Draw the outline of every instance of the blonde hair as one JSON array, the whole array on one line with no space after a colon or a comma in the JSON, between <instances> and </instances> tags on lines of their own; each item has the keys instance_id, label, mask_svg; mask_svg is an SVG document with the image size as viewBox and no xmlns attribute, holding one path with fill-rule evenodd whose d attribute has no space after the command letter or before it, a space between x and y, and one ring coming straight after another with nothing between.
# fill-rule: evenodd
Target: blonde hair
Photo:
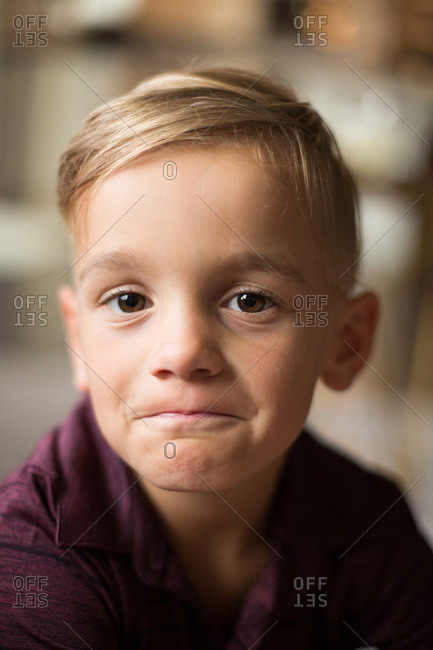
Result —
<instances>
[{"instance_id":1,"label":"blonde hair","mask_svg":"<svg viewBox=\"0 0 433 650\"><path fill-rule=\"evenodd\" d=\"M283 83L251 72L232 69L215 69L197 68L160 74L141 83L128 93L96 109L87 117L81 130L71 140L61 159L58 178L58 197L59 207L71 232L75 227L74 206L84 190L91 189L110 174L152 151L177 144L196 146L239 148L250 153L260 164L269 166L277 178L285 184L290 199L294 200L303 221L307 227L311 242L320 254L327 269L331 271L334 283L345 291L353 285L359 252L356 187L327 124L309 104L299 102L293 91Z\"/></svg>"}]
</instances>

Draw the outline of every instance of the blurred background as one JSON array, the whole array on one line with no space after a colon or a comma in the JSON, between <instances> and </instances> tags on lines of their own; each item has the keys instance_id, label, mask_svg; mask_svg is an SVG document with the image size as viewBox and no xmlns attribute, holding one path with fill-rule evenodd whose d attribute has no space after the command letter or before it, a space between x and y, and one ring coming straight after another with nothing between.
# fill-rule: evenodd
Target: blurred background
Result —
<instances>
[{"instance_id":1,"label":"blurred background","mask_svg":"<svg viewBox=\"0 0 433 650\"><path fill-rule=\"evenodd\" d=\"M352 389L339 394L318 386L310 418L310 427L333 444L368 465L390 473L407 493L419 524L433 543L433 187L433 4L427 0L334 0L325 1L281 0L2 0L0 7L0 131L1 135L0 212L0 413L1 435L0 478L29 453L39 437L54 424L60 422L77 397L72 387L55 294L69 263L68 241L55 206L55 176L59 156L86 114L93 108L127 90L146 75L194 61L248 67L289 81L303 100L311 101L330 125L360 184L363 237L362 280L381 294L382 310L379 334L372 359Z\"/></svg>"}]
</instances>

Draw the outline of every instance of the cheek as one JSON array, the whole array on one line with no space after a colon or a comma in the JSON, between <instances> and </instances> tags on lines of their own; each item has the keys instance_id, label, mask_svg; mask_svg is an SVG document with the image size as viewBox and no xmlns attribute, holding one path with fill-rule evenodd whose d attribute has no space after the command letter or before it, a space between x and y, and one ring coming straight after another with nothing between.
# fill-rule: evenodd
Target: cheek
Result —
<instances>
[{"instance_id":1,"label":"cheek","mask_svg":"<svg viewBox=\"0 0 433 650\"><path fill-rule=\"evenodd\" d=\"M124 406L121 398L128 403L129 385L141 364L137 352L137 347L120 336L120 332L104 332L93 323L91 318L82 323L82 342L83 356L87 364L86 369L91 394L95 405L101 403L104 408L109 409L118 408L120 404Z\"/></svg>"},{"instance_id":2,"label":"cheek","mask_svg":"<svg viewBox=\"0 0 433 650\"><path fill-rule=\"evenodd\" d=\"M305 419L320 370L321 362L322 337L306 331L295 330L290 336L276 344L266 360L257 371L255 382L260 388L261 400L265 408L280 412L285 417L292 419L296 415Z\"/></svg>"}]
</instances>

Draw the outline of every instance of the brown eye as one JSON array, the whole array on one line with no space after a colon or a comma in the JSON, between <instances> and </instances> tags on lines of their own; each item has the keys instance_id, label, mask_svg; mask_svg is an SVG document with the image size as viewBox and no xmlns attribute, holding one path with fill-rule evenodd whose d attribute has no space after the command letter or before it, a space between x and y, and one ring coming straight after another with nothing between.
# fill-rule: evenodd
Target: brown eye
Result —
<instances>
[{"instance_id":1,"label":"brown eye","mask_svg":"<svg viewBox=\"0 0 433 650\"><path fill-rule=\"evenodd\" d=\"M254 313L262 311L267 301L266 297L259 294L249 293L243 293L236 296L236 301L237 305L241 311L249 313Z\"/></svg>"},{"instance_id":2,"label":"brown eye","mask_svg":"<svg viewBox=\"0 0 433 650\"><path fill-rule=\"evenodd\" d=\"M124 313L132 313L140 311L144 309L146 302L146 298L139 294L133 293L126 293L121 295L120 295L110 301L108 304L112 303L111 304L114 311L120 311Z\"/></svg>"}]
</instances>

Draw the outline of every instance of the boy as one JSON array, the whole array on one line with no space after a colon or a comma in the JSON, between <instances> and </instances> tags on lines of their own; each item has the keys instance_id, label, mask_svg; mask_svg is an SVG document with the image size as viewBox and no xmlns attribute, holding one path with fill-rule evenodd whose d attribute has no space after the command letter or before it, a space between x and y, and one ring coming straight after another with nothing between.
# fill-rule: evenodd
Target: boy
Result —
<instances>
[{"instance_id":1,"label":"boy","mask_svg":"<svg viewBox=\"0 0 433 650\"><path fill-rule=\"evenodd\" d=\"M75 245L74 287L63 287L59 294L75 381L85 396L66 421L39 444L31 460L13 473L1 488L1 622L2 648L225 648L338 648L425 649L433 647L433 555L418 533L399 491L387 480L366 471L315 441L303 428L318 377L338 391L349 386L369 355L379 307L374 293L353 294L358 250L354 185L326 126L309 104L301 104L285 86L243 71L197 70L157 76L111 104L95 110L63 155L59 177L59 202ZM310 319L312 301L321 306Z\"/></svg>"}]
</instances>

